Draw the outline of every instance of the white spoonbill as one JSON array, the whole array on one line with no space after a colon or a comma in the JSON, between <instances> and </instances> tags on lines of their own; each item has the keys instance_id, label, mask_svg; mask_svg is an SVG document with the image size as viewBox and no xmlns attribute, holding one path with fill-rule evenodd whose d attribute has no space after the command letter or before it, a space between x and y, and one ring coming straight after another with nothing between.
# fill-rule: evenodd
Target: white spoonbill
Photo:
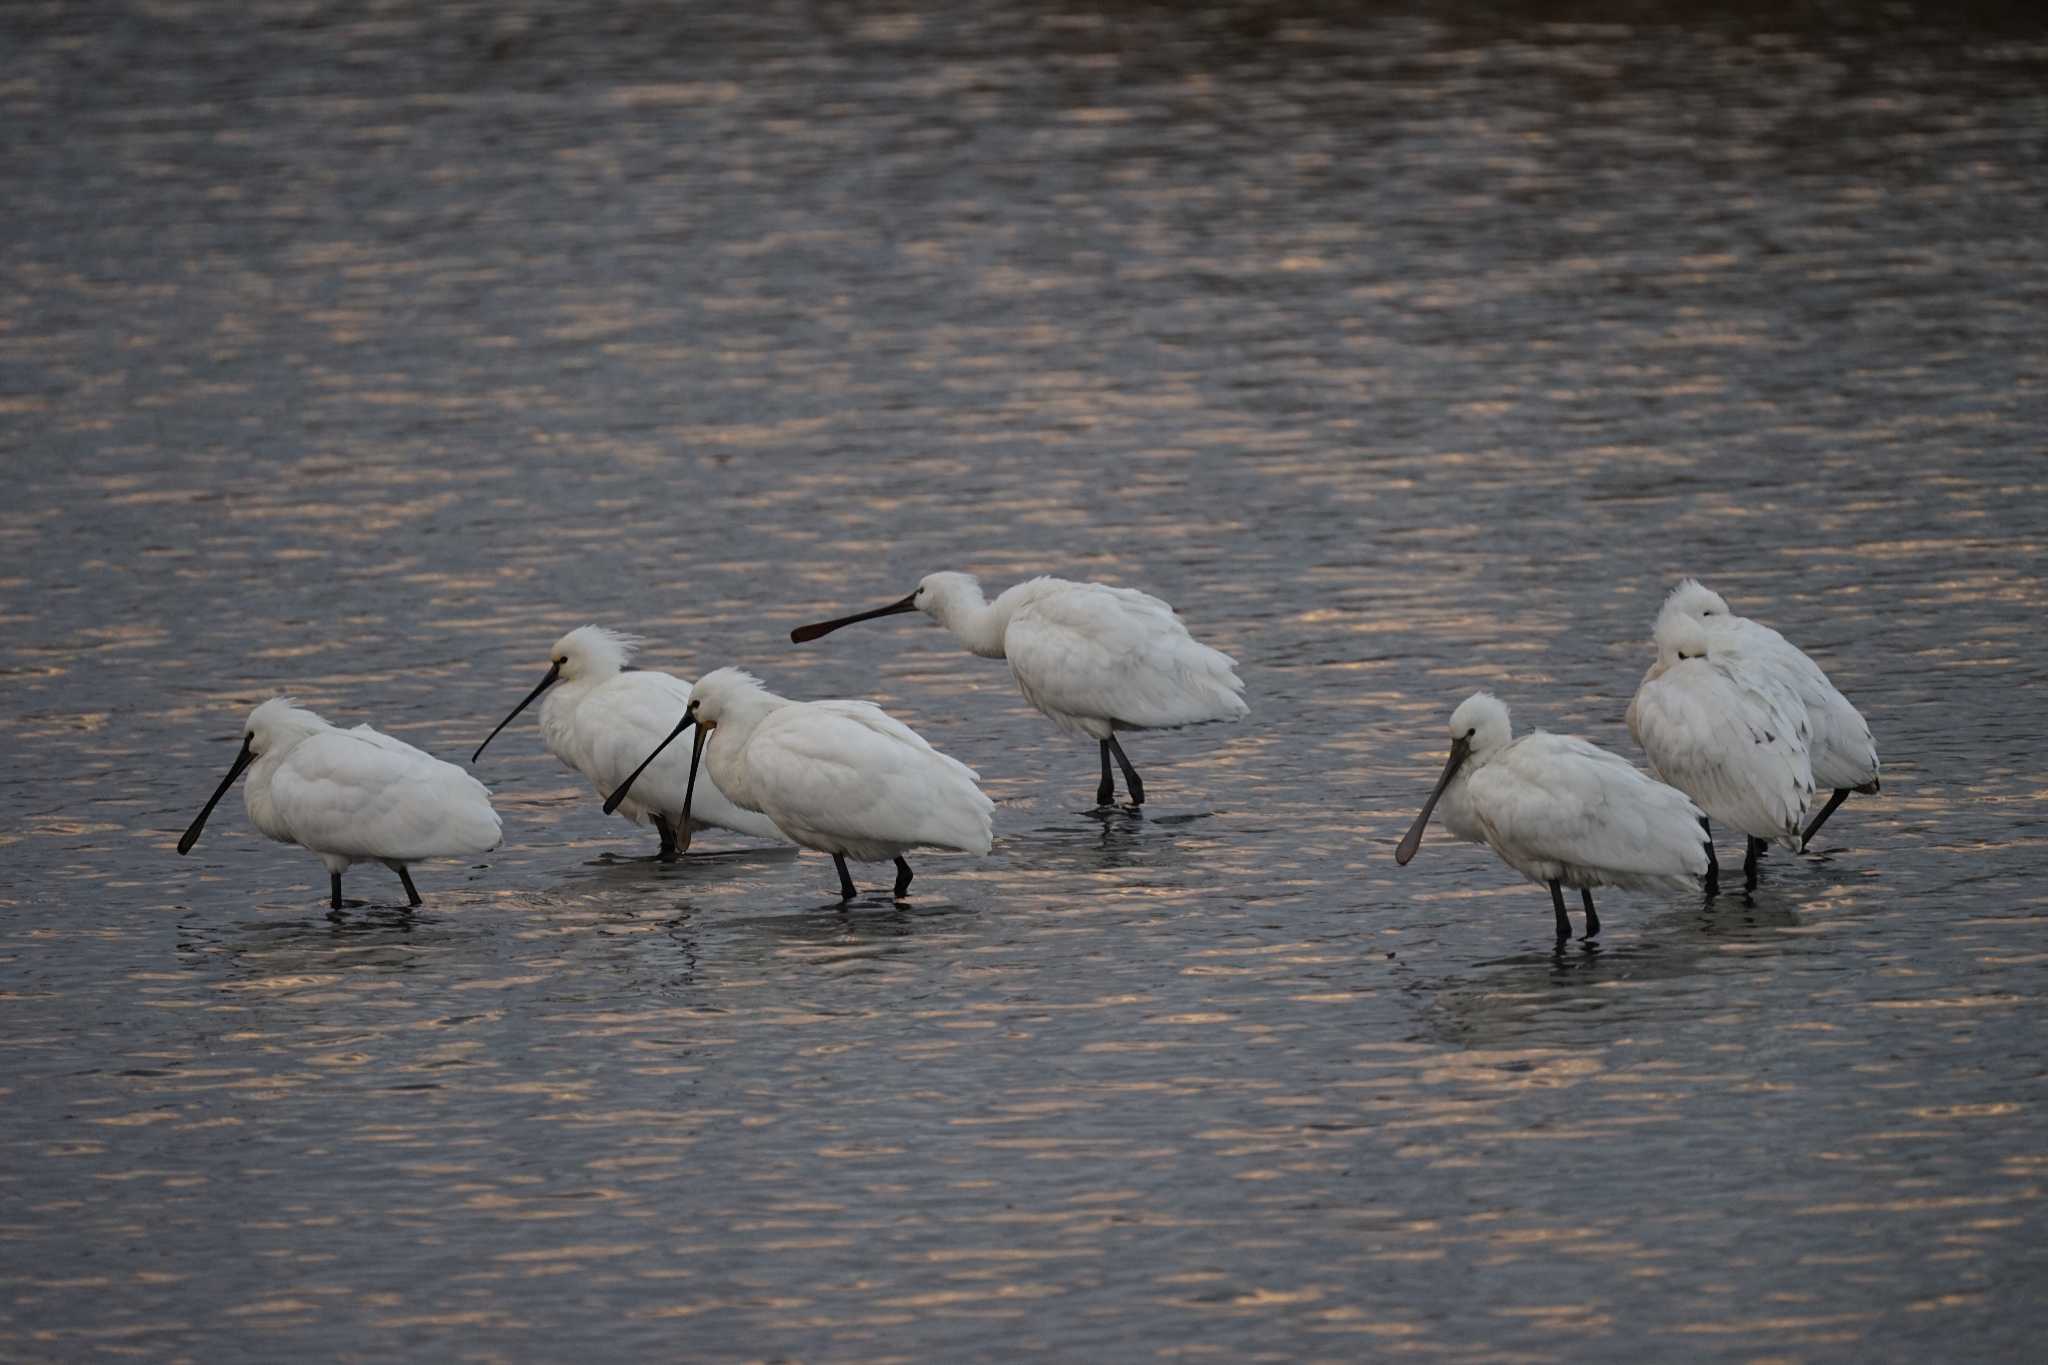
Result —
<instances>
[{"instance_id":1,"label":"white spoonbill","mask_svg":"<svg viewBox=\"0 0 2048 1365\"><path fill-rule=\"evenodd\" d=\"M846 900L857 894L845 860L896 862L895 897L905 896L914 874L902 853L924 845L986 855L991 848L993 803L979 790L975 771L932 748L922 737L872 703L842 700L798 703L769 692L750 674L724 667L700 678L678 724L646 760L650 764L675 737L695 725L689 784L694 785L700 758L717 784L741 807L763 813L797 845L832 854ZM639 775L636 771L606 801L608 811L624 799ZM692 794L686 787L685 815L690 814Z\"/></svg>"},{"instance_id":2,"label":"white spoonbill","mask_svg":"<svg viewBox=\"0 0 2048 1365\"><path fill-rule=\"evenodd\" d=\"M1560 941L1572 935L1561 886L1579 888L1589 938L1601 931L1590 888L1611 885L1643 890L1696 888L1708 871L1712 849L1702 811L1683 793L1646 775L1622 758L1581 739L1538 731L1513 740L1508 707L1484 690L1462 701L1451 716L1452 745L1443 773L1395 854L1402 866L1412 860L1433 812L1441 803L1445 824L1461 839L1485 844L1513 869L1550 890Z\"/></svg>"},{"instance_id":3,"label":"white spoonbill","mask_svg":"<svg viewBox=\"0 0 2048 1365\"><path fill-rule=\"evenodd\" d=\"M1870 726L1813 659L1770 626L1732 613L1724 599L1694 579L1685 579L1672 590L1660 612L1680 613L1703 621L1710 629L1729 631L1741 648L1756 656L1762 666L1775 670L1797 695L1805 708L1810 731L1809 753L1815 787L1832 790L1830 798L1804 829L1801 841L1809 845L1818 831L1853 791L1871 795L1879 791L1879 759Z\"/></svg>"},{"instance_id":4,"label":"white spoonbill","mask_svg":"<svg viewBox=\"0 0 2048 1365\"><path fill-rule=\"evenodd\" d=\"M588 778L600 798L614 791L666 734L693 694L690 683L666 673L627 668L642 639L588 624L566 633L552 646L550 667L538 685L506 716L472 755L472 764L496 735L543 692L548 694L539 712L545 748L566 766ZM785 838L767 817L737 807L711 784L698 793L690 820L683 820L688 773L680 752L639 777L632 796L618 811L635 824L651 823L660 837L659 859L670 862L689 847L694 830L712 826L762 838Z\"/></svg>"},{"instance_id":5,"label":"white spoonbill","mask_svg":"<svg viewBox=\"0 0 2048 1365\"><path fill-rule=\"evenodd\" d=\"M913 593L888 606L792 630L792 642L806 643L854 622L920 610L947 628L973 655L1007 659L1022 696L1063 730L1097 739L1102 756L1097 805L1113 801L1112 756L1121 767L1133 807L1144 803L1143 784L1115 736L1118 731L1173 728L1243 718L1248 712L1233 658L1195 640L1166 601L1135 590L1041 576L1013 585L989 603L973 575L943 571L924 576Z\"/></svg>"},{"instance_id":6,"label":"white spoonbill","mask_svg":"<svg viewBox=\"0 0 2048 1365\"><path fill-rule=\"evenodd\" d=\"M212 810L246 768L250 771L243 795L251 822L272 840L300 845L319 856L329 871L332 909L342 909L341 873L355 861L380 861L399 875L411 907L422 903L406 865L426 858L474 855L499 846L502 826L483 785L461 769L362 724L345 731L280 696L260 704L250 714L240 752L226 776L177 844L181 856L195 845Z\"/></svg>"},{"instance_id":7,"label":"white spoonbill","mask_svg":"<svg viewBox=\"0 0 2048 1365\"><path fill-rule=\"evenodd\" d=\"M1745 890L1755 887L1758 858L1770 841L1797 852L1803 847L1801 828L1813 795L1807 715L1799 697L1775 670L1762 663L1735 635L1680 612L1660 612L1654 635L1658 658L1627 709L1626 724L1659 778L1691 796L1712 820L1736 827L1745 833ZM1718 862L1712 862L1706 879L1709 894L1718 892Z\"/></svg>"}]
</instances>

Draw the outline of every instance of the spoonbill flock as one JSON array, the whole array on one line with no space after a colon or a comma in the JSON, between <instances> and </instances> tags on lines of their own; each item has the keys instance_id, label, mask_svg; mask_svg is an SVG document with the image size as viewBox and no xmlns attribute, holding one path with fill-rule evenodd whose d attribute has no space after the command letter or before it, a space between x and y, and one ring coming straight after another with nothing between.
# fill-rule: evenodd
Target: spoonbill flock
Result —
<instances>
[{"instance_id":1,"label":"spoonbill flock","mask_svg":"<svg viewBox=\"0 0 2048 1365\"><path fill-rule=\"evenodd\" d=\"M1798 853L1851 794L1879 791L1879 759L1869 726L1813 659L1768 626L1733 614L1721 596L1687 578L1667 596L1652 627L1653 659L1623 716L1651 771L1583 740L1537 730L1515 739L1505 703L1480 690L1453 710L1445 767L1394 854L1400 866L1411 862L1436 811L1455 837L1488 846L1508 867L1549 890L1560 942L1572 934L1563 889L1578 890L1588 939L1600 932L1594 888L1720 890L1713 823L1745 835L1745 891L1756 887L1759 857L1772 842ZM704 827L793 843L832 856L843 901L858 895L847 861L895 863L894 897L907 896L914 874L904 854L920 847L987 855L993 844L993 806L975 772L869 701L785 699L739 668L718 668L693 684L666 673L630 667L640 639L590 624L556 640L543 678L478 745L471 762L536 698L545 749L604 796L603 809L655 828L661 861L678 859ZM1169 603L1131 589L1040 576L1014 585L989 601L972 575L940 571L892 604L794 629L799 644L862 621L919 611L935 619L976 656L1006 659L1022 697L1062 730L1097 740L1101 763L1097 805L1115 801L1114 761L1134 810L1145 792L1118 734L1242 719L1249 711L1233 658L1193 638ZM499 846L502 828L485 787L464 771L363 725L344 731L280 696L254 708L232 767L176 846L188 854L218 802L246 769L246 809L262 834L315 852L329 869L331 906L341 909L341 873L356 861L381 861L398 874L411 907L421 903L407 868L420 859L476 855ZM688 762L670 744L694 728ZM1817 786L1832 794L1813 814Z\"/></svg>"}]
</instances>

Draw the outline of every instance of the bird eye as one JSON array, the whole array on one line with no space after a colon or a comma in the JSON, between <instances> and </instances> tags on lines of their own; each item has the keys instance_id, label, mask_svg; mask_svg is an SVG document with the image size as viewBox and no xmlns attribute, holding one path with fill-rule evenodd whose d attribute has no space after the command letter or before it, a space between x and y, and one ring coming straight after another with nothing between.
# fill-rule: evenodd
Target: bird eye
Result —
<instances>
[{"instance_id":1,"label":"bird eye","mask_svg":"<svg viewBox=\"0 0 2048 1365\"><path fill-rule=\"evenodd\" d=\"M1476 736L1476 725L1467 731L1464 737L1468 740Z\"/></svg>"},{"instance_id":2,"label":"bird eye","mask_svg":"<svg viewBox=\"0 0 2048 1365\"><path fill-rule=\"evenodd\" d=\"M561 666L566 665L568 661L567 656L562 656L554 659L553 661L556 665Z\"/></svg>"}]
</instances>

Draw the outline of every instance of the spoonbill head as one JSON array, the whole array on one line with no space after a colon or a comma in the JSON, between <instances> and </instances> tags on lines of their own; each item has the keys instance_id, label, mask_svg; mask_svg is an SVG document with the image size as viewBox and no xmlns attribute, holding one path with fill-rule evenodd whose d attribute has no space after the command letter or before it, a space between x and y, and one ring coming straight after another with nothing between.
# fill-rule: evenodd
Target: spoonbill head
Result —
<instances>
[{"instance_id":1,"label":"spoonbill head","mask_svg":"<svg viewBox=\"0 0 2048 1365\"><path fill-rule=\"evenodd\" d=\"M341 873L355 861L380 861L398 874L411 906L421 904L407 865L425 858L483 853L498 846L502 828L485 788L462 770L364 725L345 731L280 696L260 704L250 713L240 749L229 771L179 841L178 852L185 855L195 846L215 806L245 770L244 802L253 825L273 840L300 845L319 856L329 871L331 908L341 909Z\"/></svg>"},{"instance_id":2,"label":"spoonbill head","mask_svg":"<svg viewBox=\"0 0 2048 1365\"><path fill-rule=\"evenodd\" d=\"M473 763L495 736L538 697L547 694L539 712L544 745L561 763L586 777L600 797L615 789L668 730L672 717L691 699L691 684L664 672L628 668L643 639L596 625L583 625L563 635L550 649L550 664L537 686L504 718L472 755ZM782 838L771 822L757 813L740 810L713 787L700 794L693 817L685 819L685 771L679 753L644 777L618 811L635 824L652 823L660 839L659 859L671 862L689 847L695 830L714 826L764 838Z\"/></svg>"},{"instance_id":3,"label":"spoonbill head","mask_svg":"<svg viewBox=\"0 0 2048 1365\"><path fill-rule=\"evenodd\" d=\"M903 853L923 845L986 854L991 846L993 805L979 789L975 771L932 748L922 737L871 703L852 701L793 702L768 691L749 674L728 667L702 677L664 747L685 730L695 728L686 803L694 797L698 765L741 807L765 814L792 842L833 856L843 899L857 894L845 861L896 861L895 895L906 895L913 875ZM630 778L610 799L620 801L636 779Z\"/></svg>"},{"instance_id":4,"label":"spoonbill head","mask_svg":"<svg viewBox=\"0 0 2048 1365\"><path fill-rule=\"evenodd\" d=\"M565 681L591 686L620 675L643 640L639 637L613 631L593 624L577 628L561 636L550 649L550 664L540 681L498 724L471 755L474 763L491 741L530 704L558 682Z\"/></svg>"},{"instance_id":5,"label":"spoonbill head","mask_svg":"<svg viewBox=\"0 0 2048 1365\"><path fill-rule=\"evenodd\" d=\"M1414 856L1432 814L1441 805L1446 825L1461 839L1485 844L1516 872L1550 890L1559 940L1571 934L1561 888L1579 888L1589 938L1601 930L1591 888L1610 885L1646 890L1695 887L1709 866L1703 813L1685 795L1641 772L1620 757L1580 739L1538 731L1514 740L1507 707L1493 695L1479 691L1452 712L1450 752L1440 778L1396 851L1397 864L1406 865Z\"/></svg>"},{"instance_id":6,"label":"spoonbill head","mask_svg":"<svg viewBox=\"0 0 2048 1365\"><path fill-rule=\"evenodd\" d=\"M1455 707L1450 722L1451 744L1444 767L1418 816L1396 848L1396 863L1405 866L1418 850L1427 825L1442 798L1461 777L1469 781L1471 765L1482 765L1510 742L1512 731L1508 708L1490 693L1480 690ZM1462 838L1471 839L1475 836L1453 829ZM1462 803L1454 808L1463 815Z\"/></svg>"},{"instance_id":7,"label":"spoonbill head","mask_svg":"<svg viewBox=\"0 0 2048 1365\"><path fill-rule=\"evenodd\" d=\"M1122 769L1133 807L1144 803L1143 784L1116 736L1122 731L1175 728L1248 715L1234 659L1193 639L1169 603L1135 590L1041 576L1013 585L990 603L972 574L940 572L926 575L911 594L885 606L795 629L790 636L797 644L819 638L852 623L890 615L923 612L947 628L973 655L1006 659L1022 696L1061 729L1097 740L1102 764L1096 804L1107 805L1115 798L1111 759Z\"/></svg>"},{"instance_id":8,"label":"spoonbill head","mask_svg":"<svg viewBox=\"0 0 2048 1365\"><path fill-rule=\"evenodd\" d=\"M1725 599L1695 578L1687 578L1680 581L1667 595L1659 611L1660 619L1666 616L1685 616L1705 622L1711 622L1717 618L1727 620L1732 614Z\"/></svg>"}]
</instances>

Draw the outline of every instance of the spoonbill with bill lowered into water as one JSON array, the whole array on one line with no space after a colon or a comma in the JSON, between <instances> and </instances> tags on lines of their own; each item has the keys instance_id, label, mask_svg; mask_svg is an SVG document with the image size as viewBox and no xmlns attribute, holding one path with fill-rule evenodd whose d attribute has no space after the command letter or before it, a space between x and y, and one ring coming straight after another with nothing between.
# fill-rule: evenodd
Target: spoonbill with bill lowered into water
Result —
<instances>
[{"instance_id":1,"label":"spoonbill with bill lowered into water","mask_svg":"<svg viewBox=\"0 0 2048 1365\"><path fill-rule=\"evenodd\" d=\"M1442 774L1395 854L1402 866L1413 858L1432 814L1441 803L1445 824L1461 839L1485 844L1513 869L1550 890L1559 941L1572 934L1561 886L1579 888L1589 938L1601 931L1590 888L1609 885L1645 890L1696 888L1708 870L1711 848L1702 811L1684 794L1642 772L1622 758L1581 739L1537 731L1513 740L1508 707L1483 690L1462 701L1451 716L1452 746Z\"/></svg>"},{"instance_id":2,"label":"spoonbill with bill lowered into water","mask_svg":"<svg viewBox=\"0 0 2048 1365\"><path fill-rule=\"evenodd\" d=\"M1102 760L1097 805L1113 801L1112 756L1123 771L1132 806L1144 803L1143 784L1116 737L1119 731L1172 728L1243 718L1248 712L1233 658L1195 640L1166 601L1135 590L1041 576L1013 585L989 603L972 575L943 571L925 576L912 594L887 606L792 630L792 642L807 642L855 622L919 610L941 623L975 656L1006 659L1023 697L1065 731L1097 739Z\"/></svg>"},{"instance_id":3,"label":"spoonbill with bill lowered into water","mask_svg":"<svg viewBox=\"0 0 2048 1365\"><path fill-rule=\"evenodd\" d=\"M1802 827L1813 793L1807 713L1796 692L1734 633L1716 629L1681 610L1661 610L1653 633L1658 657L1626 711L1627 725L1658 777L1693 798L1711 819L1745 832L1745 890L1755 889L1758 859L1770 841L1797 852L1803 847ZM1707 893L1718 893L1718 862L1710 858Z\"/></svg>"},{"instance_id":4,"label":"spoonbill with bill lowered into water","mask_svg":"<svg viewBox=\"0 0 2048 1365\"><path fill-rule=\"evenodd\" d=\"M1813 659L1770 626L1732 613L1722 597L1694 579L1685 579L1672 590L1661 610L1698 618L1712 630L1725 631L1763 667L1774 670L1801 700L1809 723L1809 760L1817 789L1830 789L1832 795L1802 832L1802 843L1810 844L1821 827L1853 791L1873 795L1880 789L1878 756L1870 726ZM1660 665L1654 662L1646 678L1657 676Z\"/></svg>"},{"instance_id":5,"label":"spoonbill with bill lowered into water","mask_svg":"<svg viewBox=\"0 0 2048 1365\"><path fill-rule=\"evenodd\" d=\"M397 872L412 907L422 903L407 866L425 858L473 855L498 847L502 826L483 785L461 769L362 724L345 731L280 696L260 704L250 714L241 748L230 770L177 844L181 856L194 847L213 809L245 769L250 773L243 792L251 822L270 839L299 845L318 855L329 870L331 908L342 909L341 873L355 861L378 861Z\"/></svg>"},{"instance_id":6,"label":"spoonbill with bill lowered into water","mask_svg":"<svg viewBox=\"0 0 2048 1365\"><path fill-rule=\"evenodd\" d=\"M691 684L670 674L627 667L641 639L588 624L564 634L551 649L551 665L538 685L506 716L472 755L473 763L502 729L544 692L540 719L545 748L566 766L588 778L601 798L618 788L665 735L692 695ZM683 819L688 773L680 752L638 777L632 798L619 804L618 811L636 824L652 823L660 839L659 859L670 862L688 848L694 831L709 825L762 838L785 839L766 816L736 807L714 784L699 790L690 819Z\"/></svg>"},{"instance_id":7,"label":"spoonbill with bill lowered into water","mask_svg":"<svg viewBox=\"0 0 2048 1365\"><path fill-rule=\"evenodd\" d=\"M643 769L685 730L696 726L684 805L684 817L690 817L699 762L736 805L766 815L791 841L833 856L843 900L857 895L845 860L896 862L895 897L905 896L914 874L902 854L914 847L929 846L985 855L991 849L993 803L980 791L976 772L932 748L921 736L870 702L838 700L799 703L770 693L750 674L724 667L700 678L676 727L648 757ZM637 769L606 801L607 812L623 801L640 775Z\"/></svg>"}]
</instances>

